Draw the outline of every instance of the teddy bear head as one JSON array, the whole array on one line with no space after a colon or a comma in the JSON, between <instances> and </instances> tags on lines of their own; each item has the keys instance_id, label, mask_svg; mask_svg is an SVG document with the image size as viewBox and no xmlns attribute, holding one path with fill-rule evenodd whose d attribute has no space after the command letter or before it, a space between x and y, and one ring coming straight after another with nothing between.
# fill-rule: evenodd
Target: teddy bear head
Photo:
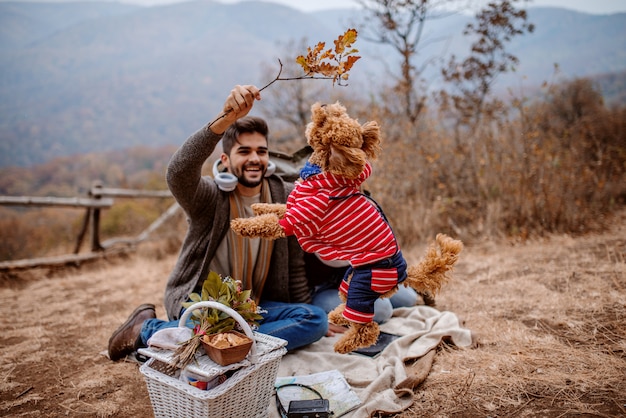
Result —
<instances>
[{"instance_id":1,"label":"teddy bear head","mask_svg":"<svg viewBox=\"0 0 626 418\"><path fill-rule=\"evenodd\" d=\"M313 152L309 160L313 164L318 165L323 171L328 172L352 179L357 178L363 170L367 161L376 159L381 149L380 144L381 140L379 125L373 121L367 122L362 125L355 119L351 118L347 113L345 107L338 102L332 104L325 104L315 103L311 108L312 113L311 120L306 129L306 136L308 144L312 147Z\"/></svg>"}]
</instances>

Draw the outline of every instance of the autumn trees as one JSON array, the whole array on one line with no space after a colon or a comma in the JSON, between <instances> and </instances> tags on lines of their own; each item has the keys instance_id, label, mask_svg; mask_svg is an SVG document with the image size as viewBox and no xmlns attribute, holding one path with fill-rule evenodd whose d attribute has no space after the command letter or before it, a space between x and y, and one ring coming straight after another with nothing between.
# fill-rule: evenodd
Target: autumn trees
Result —
<instances>
[{"instance_id":1,"label":"autumn trees","mask_svg":"<svg viewBox=\"0 0 626 418\"><path fill-rule=\"evenodd\" d=\"M515 3L528 0L503 0L490 2L476 14L476 22L467 25L464 34L472 43L467 57L461 61L452 56L442 68L444 87L439 91L430 91L429 86L433 80L426 80L424 76L427 68L436 65L444 57L423 56L422 51L425 45L437 41L426 37L425 32L428 22L463 12L474 12L478 2L467 0L356 0L366 10L363 39L392 47L400 58L399 68L392 88L396 96L400 98L400 104L404 117L415 124L424 113L431 94L443 98L444 102L456 111L461 120L468 121L468 114L475 120L484 110L488 110L485 105L494 81L500 73L511 71L518 60L505 48L512 38L533 31L533 25L527 22L527 11L515 8Z\"/></svg>"},{"instance_id":2,"label":"autumn trees","mask_svg":"<svg viewBox=\"0 0 626 418\"><path fill-rule=\"evenodd\" d=\"M463 34L473 39L469 55L460 61L453 55L447 64L442 70L443 78L453 89L452 93L441 92L444 101L450 100L452 108L456 111L459 124L470 125L479 123L483 114L491 115L502 107L502 101L497 98L489 98L494 83L500 74L515 71L515 66L519 63L519 59L507 50L507 44L514 38L534 31L534 24L527 22L527 12L514 6L514 1L491 2L476 15L476 22L468 24Z\"/></svg>"}]
</instances>

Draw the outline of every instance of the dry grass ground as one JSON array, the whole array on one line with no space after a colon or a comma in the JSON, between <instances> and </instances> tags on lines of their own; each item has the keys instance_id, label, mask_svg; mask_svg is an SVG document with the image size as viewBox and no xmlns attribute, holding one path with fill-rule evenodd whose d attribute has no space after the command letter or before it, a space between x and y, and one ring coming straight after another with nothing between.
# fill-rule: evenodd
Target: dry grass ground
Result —
<instances>
[{"instance_id":1,"label":"dry grass ground","mask_svg":"<svg viewBox=\"0 0 626 418\"><path fill-rule=\"evenodd\" d=\"M457 270L456 279L445 288L437 300L439 310L454 311L479 338L478 348L463 350L446 346L440 348L429 377L417 391L414 406L397 417L560 417L583 416L614 417L626 415L626 213L621 213L609 232L574 238L563 236L516 245L489 242L467 246ZM175 255L154 256L147 248L132 256L58 272L34 271L14 277L4 276L0 289L0 416L38 416L144 417L152 415L146 387L135 363L127 362L112 363L101 354L111 333L139 303L150 302L157 304L157 314L163 318L162 293L167 275L175 260ZM408 258L421 256L422 247L406 252Z\"/></svg>"}]
</instances>

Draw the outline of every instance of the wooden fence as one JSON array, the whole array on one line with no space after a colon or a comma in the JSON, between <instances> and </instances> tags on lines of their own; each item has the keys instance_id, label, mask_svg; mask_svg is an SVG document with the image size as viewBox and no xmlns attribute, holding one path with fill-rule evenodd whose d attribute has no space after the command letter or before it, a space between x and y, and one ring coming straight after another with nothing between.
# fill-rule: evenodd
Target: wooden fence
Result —
<instances>
[{"instance_id":1,"label":"wooden fence","mask_svg":"<svg viewBox=\"0 0 626 418\"><path fill-rule=\"evenodd\" d=\"M0 271L23 269L44 266L52 266L76 264L86 261L105 257L114 253L125 252L133 249L140 243L148 239L153 232L178 212L179 206L175 203L171 206L145 230L137 236L132 238L114 238L100 243L100 221L101 211L111 207L114 203L113 198L168 198L173 197L168 190L156 191L110 188L103 187L101 183L95 182L88 194L88 197L63 198L59 197L0 196L0 205L11 206L59 207L72 208L85 208L86 212L82 226L77 239L73 254L49 257L7 261L0 262ZM90 234L91 240L89 253L78 254L88 231Z\"/></svg>"}]
</instances>

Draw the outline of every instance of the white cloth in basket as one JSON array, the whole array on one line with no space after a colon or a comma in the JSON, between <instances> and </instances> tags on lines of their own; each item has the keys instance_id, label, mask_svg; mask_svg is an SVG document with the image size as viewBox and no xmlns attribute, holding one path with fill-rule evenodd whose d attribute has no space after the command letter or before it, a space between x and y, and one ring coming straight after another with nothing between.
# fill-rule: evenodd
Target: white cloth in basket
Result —
<instances>
[{"instance_id":1,"label":"white cloth in basket","mask_svg":"<svg viewBox=\"0 0 626 418\"><path fill-rule=\"evenodd\" d=\"M175 351L180 345L180 343L187 341L193 336L192 329L185 327L175 327L173 328L166 328L156 331L147 342L149 347L165 349Z\"/></svg>"}]
</instances>

